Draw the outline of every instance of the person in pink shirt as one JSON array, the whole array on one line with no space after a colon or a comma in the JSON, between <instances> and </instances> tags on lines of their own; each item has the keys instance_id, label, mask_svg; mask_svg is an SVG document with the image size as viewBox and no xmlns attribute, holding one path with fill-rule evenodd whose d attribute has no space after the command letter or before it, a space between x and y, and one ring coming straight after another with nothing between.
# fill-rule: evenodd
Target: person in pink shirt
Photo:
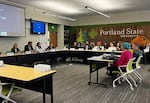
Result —
<instances>
[{"instance_id":1,"label":"person in pink shirt","mask_svg":"<svg viewBox=\"0 0 150 103\"><path fill-rule=\"evenodd\" d=\"M133 56L130 50L131 49L131 45L127 42L123 42L121 45L121 48L123 51L119 59L117 60L119 61L113 62L115 63L111 66L110 70L112 78L113 79L115 79L117 75L118 74L112 74L112 71L117 71L118 70L118 66L124 65L128 65L127 64L130 58L131 59ZM125 68L121 68L123 69ZM124 71L125 70L123 70L123 71Z\"/></svg>"},{"instance_id":2,"label":"person in pink shirt","mask_svg":"<svg viewBox=\"0 0 150 103\"><path fill-rule=\"evenodd\" d=\"M123 42L125 43L122 43L122 49L123 51L119 59L116 63L115 65L118 66L123 65L127 65L127 64L130 58L131 59L133 56L130 50L128 49L131 49L131 45L127 42Z\"/></svg>"}]
</instances>

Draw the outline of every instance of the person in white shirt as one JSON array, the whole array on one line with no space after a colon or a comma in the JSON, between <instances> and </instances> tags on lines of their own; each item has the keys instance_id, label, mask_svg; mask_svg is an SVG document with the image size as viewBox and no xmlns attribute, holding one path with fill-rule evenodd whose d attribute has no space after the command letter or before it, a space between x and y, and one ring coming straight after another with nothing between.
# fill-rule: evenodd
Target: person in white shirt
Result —
<instances>
[{"instance_id":1,"label":"person in white shirt","mask_svg":"<svg viewBox=\"0 0 150 103\"><path fill-rule=\"evenodd\" d=\"M150 42L148 42L145 49L144 50L145 53L150 52Z\"/></svg>"},{"instance_id":2,"label":"person in white shirt","mask_svg":"<svg viewBox=\"0 0 150 103\"><path fill-rule=\"evenodd\" d=\"M112 42L110 42L110 46L108 47L108 51L116 51L117 49Z\"/></svg>"},{"instance_id":3,"label":"person in white shirt","mask_svg":"<svg viewBox=\"0 0 150 103\"><path fill-rule=\"evenodd\" d=\"M41 46L41 43L39 42L37 42L35 49L35 51L40 53L44 51L43 50Z\"/></svg>"},{"instance_id":4,"label":"person in white shirt","mask_svg":"<svg viewBox=\"0 0 150 103\"><path fill-rule=\"evenodd\" d=\"M99 51L99 50L103 51L104 50L104 46L102 46L102 42L100 41L98 41L97 44L97 46L96 46L91 50L95 51Z\"/></svg>"},{"instance_id":5,"label":"person in white shirt","mask_svg":"<svg viewBox=\"0 0 150 103\"><path fill-rule=\"evenodd\" d=\"M150 61L150 42L147 42L146 48L144 50L145 63L148 63L149 65Z\"/></svg>"}]
</instances>

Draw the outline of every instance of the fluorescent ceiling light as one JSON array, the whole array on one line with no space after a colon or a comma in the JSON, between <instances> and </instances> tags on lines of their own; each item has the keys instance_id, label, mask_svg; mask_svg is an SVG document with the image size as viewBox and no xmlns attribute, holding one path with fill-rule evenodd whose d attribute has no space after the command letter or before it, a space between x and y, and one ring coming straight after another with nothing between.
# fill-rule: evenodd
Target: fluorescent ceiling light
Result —
<instances>
[{"instance_id":1,"label":"fluorescent ceiling light","mask_svg":"<svg viewBox=\"0 0 150 103\"><path fill-rule=\"evenodd\" d=\"M50 10L53 12L55 12L62 15L64 14L71 15L77 14L81 12L80 9L79 9L73 4L71 3L73 2L69 2L72 0L69 1L65 0L31 0L33 4L38 5L36 6L45 8L45 10L49 9Z\"/></svg>"},{"instance_id":2,"label":"fluorescent ceiling light","mask_svg":"<svg viewBox=\"0 0 150 103\"><path fill-rule=\"evenodd\" d=\"M51 14L47 12L43 12L43 14L48 15L55 17L62 18L60 19L64 19L72 21L76 21L76 19L72 18L59 15Z\"/></svg>"},{"instance_id":3,"label":"fluorescent ceiling light","mask_svg":"<svg viewBox=\"0 0 150 103\"><path fill-rule=\"evenodd\" d=\"M84 7L94 12L104 16L108 18L110 18L110 16L97 10L89 6L86 6Z\"/></svg>"},{"instance_id":4,"label":"fluorescent ceiling light","mask_svg":"<svg viewBox=\"0 0 150 103\"><path fill-rule=\"evenodd\" d=\"M133 4L134 0L92 0L86 5L96 8L97 10L110 11L121 10L127 8L132 6L130 5L130 6L126 4L131 4L132 2Z\"/></svg>"}]
</instances>

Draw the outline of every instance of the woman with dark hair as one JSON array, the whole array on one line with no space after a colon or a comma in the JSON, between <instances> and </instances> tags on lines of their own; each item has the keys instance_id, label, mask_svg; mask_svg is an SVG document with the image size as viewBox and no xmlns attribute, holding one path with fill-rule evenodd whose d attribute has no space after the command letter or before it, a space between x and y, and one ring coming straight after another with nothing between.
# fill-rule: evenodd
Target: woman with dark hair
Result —
<instances>
[{"instance_id":1,"label":"woman with dark hair","mask_svg":"<svg viewBox=\"0 0 150 103\"><path fill-rule=\"evenodd\" d=\"M48 50L55 49L55 47L54 47L52 42L51 41L49 45L46 49L46 52Z\"/></svg>"},{"instance_id":2,"label":"woman with dark hair","mask_svg":"<svg viewBox=\"0 0 150 103\"><path fill-rule=\"evenodd\" d=\"M116 47L118 52L119 51L121 50L121 41L117 42Z\"/></svg>"},{"instance_id":3,"label":"woman with dark hair","mask_svg":"<svg viewBox=\"0 0 150 103\"><path fill-rule=\"evenodd\" d=\"M41 46L41 43L39 42L37 42L35 49L36 52L42 52L43 50Z\"/></svg>"},{"instance_id":4,"label":"woman with dark hair","mask_svg":"<svg viewBox=\"0 0 150 103\"><path fill-rule=\"evenodd\" d=\"M110 42L109 46L107 50L110 51L116 51L117 49L113 42Z\"/></svg>"}]
</instances>

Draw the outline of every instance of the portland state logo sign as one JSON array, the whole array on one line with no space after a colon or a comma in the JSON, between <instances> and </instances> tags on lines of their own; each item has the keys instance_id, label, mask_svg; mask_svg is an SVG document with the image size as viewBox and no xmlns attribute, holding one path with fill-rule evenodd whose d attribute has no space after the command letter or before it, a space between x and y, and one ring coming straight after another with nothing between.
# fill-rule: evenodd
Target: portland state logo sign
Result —
<instances>
[{"instance_id":1,"label":"portland state logo sign","mask_svg":"<svg viewBox=\"0 0 150 103\"><path fill-rule=\"evenodd\" d=\"M99 34L95 31L96 30L92 28L88 34L89 37L93 39Z\"/></svg>"}]
</instances>

